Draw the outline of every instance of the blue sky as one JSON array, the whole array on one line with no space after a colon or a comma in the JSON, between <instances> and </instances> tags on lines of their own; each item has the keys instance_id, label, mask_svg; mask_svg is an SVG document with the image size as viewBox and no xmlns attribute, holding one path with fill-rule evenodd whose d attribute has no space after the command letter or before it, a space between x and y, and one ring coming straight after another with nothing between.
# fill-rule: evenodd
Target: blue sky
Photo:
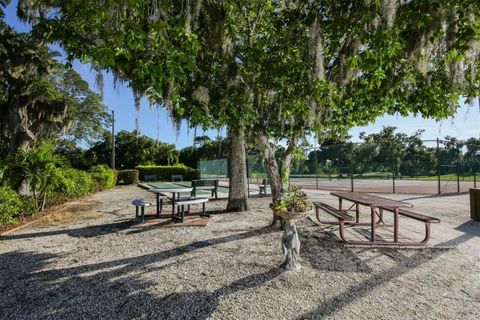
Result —
<instances>
[{"instance_id":1,"label":"blue sky","mask_svg":"<svg viewBox=\"0 0 480 320\"><path fill-rule=\"evenodd\" d=\"M419 117L403 117L396 115L387 115L378 119L369 126L351 128L350 133L353 141L359 141L358 136L360 132L372 133L379 132L383 126L397 126L399 132L412 134L420 129L424 129L423 139L431 140L449 135L464 139L471 137L480 137L480 108L478 98L471 107L462 103L454 117L437 122ZM179 134L164 108L150 110L148 102L143 99L140 114L140 132L157 139L157 124L159 129L159 140L174 144L180 149L193 143L194 135L194 129L188 129L188 124L183 122ZM132 131L135 127L135 112L133 95L129 86L120 84L114 89L112 74L104 73L104 103L111 109L115 110L116 116L116 131L123 130ZM28 31L28 27L20 22L16 16L16 1L12 1L6 11L6 22L20 32ZM95 86L95 73L90 67L75 60L73 67L90 85L91 89L98 90ZM205 132L198 128L196 136L206 134L213 138L219 135L225 136L225 130L209 130Z\"/></svg>"}]
</instances>

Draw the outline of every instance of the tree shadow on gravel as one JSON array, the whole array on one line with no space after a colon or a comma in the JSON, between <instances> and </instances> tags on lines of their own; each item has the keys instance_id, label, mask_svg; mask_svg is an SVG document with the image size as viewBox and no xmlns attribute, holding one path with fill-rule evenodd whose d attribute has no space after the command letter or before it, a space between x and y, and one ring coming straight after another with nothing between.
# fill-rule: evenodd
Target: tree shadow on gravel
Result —
<instances>
[{"instance_id":1,"label":"tree shadow on gravel","mask_svg":"<svg viewBox=\"0 0 480 320\"><path fill-rule=\"evenodd\" d=\"M386 283L395 279L421 266L430 261L439 257L450 250L451 248L441 246L447 246L453 243L457 244L463 242L467 241L473 237L470 235L462 235L457 238L450 240L442 244L437 248L426 248L408 257L396 260L396 265L380 273L374 274L366 280L360 283L352 285L344 291L324 301L313 310L300 316L296 319L322 319L333 316L336 312L342 309L356 300L361 298L368 294L372 291ZM393 251L400 252L398 249L390 249Z\"/></svg>"},{"instance_id":2,"label":"tree shadow on gravel","mask_svg":"<svg viewBox=\"0 0 480 320\"><path fill-rule=\"evenodd\" d=\"M0 255L0 301L1 317L7 319L21 318L34 319L59 319L82 318L91 319L106 318L125 319L138 318L161 319L205 319L218 308L220 298L238 291L257 287L273 279L282 273L282 269L274 268L263 273L250 275L212 292L204 291L183 292L181 285L176 288L168 288L169 292L165 293L166 287L155 281L145 280L145 274L171 268L174 273L177 262L171 262L160 266L152 264L184 253L176 249L159 253L95 264L53 269L56 263L61 263L65 256L30 252L8 252ZM210 245L223 243L258 235L258 231L192 243L188 247L193 251Z\"/></svg>"},{"instance_id":3,"label":"tree shadow on gravel","mask_svg":"<svg viewBox=\"0 0 480 320\"><path fill-rule=\"evenodd\" d=\"M9 235L1 236L0 240L24 239L42 237L60 235L66 235L79 238L90 238L104 235L118 232L124 230L128 229L136 223L132 220L126 220L122 221L105 224L72 229L63 229L47 231L43 231L31 233L25 233Z\"/></svg>"},{"instance_id":4,"label":"tree shadow on gravel","mask_svg":"<svg viewBox=\"0 0 480 320\"><path fill-rule=\"evenodd\" d=\"M102 318L119 319L143 318L150 315L151 308L159 303L160 299L151 294L148 289L158 284L142 279L142 265L137 266L137 273L126 274L122 268L86 274L65 271L54 274L41 271L60 256L52 254L41 254L30 252L13 252L0 255L2 270L0 277L2 289L0 293L0 306L3 319L96 319ZM170 267L170 264L155 268L156 271Z\"/></svg>"},{"instance_id":5,"label":"tree shadow on gravel","mask_svg":"<svg viewBox=\"0 0 480 320\"><path fill-rule=\"evenodd\" d=\"M221 298L239 291L251 289L258 287L274 279L284 272L285 270L279 267L276 267L262 273L252 275L242 278L212 292L206 291L182 292L172 294L162 299L160 303L155 306L155 317L162 319L207 319L217 308Z\"/></svg>"},{"instance_id":6,"label":"tree shadow on gravel","mask_svg":"<svg viewBox=\"0 0 480 320\"><path fill-rule=\"evenodd\" d=\"M62 229L29 233L24 233L0 236L0 241L3 240L24 239L42 237L60 235L66 235L79 238L91 238L118 232L129 229L139 222L134 219L129 219L111 223L71 229ZM232 213L226 210L210 210L207 214L214 215L220 215L230 213ZM133 230L130 233L139 233L150 230L156 226L154 226L141 229ZM156 218L155 212L151 212L145 216L146 220L150 218ZM98 212L107 213L109 212L99 211ZM166 223L171 222L168 219ZM196 215L196 213L192 213L192 215Z\"/></svg>"},{"instance_id":7,"label":"tree shadow on gravel","mask_svg":"<svg viewBox=\"0 0 480 320\"><path fill-rule=\"evenodd\" d=\"M343 242L340 242L334 234L327 232L321 231L317 228L307 228L299 230L299 236L301 244L300 255L303 261L307 261L312 268L319 270L342 272L362 272L369 273L373 271L365 262L358 257L357 253L350 248L345 246Z\"/></svg>"}]
</instances>

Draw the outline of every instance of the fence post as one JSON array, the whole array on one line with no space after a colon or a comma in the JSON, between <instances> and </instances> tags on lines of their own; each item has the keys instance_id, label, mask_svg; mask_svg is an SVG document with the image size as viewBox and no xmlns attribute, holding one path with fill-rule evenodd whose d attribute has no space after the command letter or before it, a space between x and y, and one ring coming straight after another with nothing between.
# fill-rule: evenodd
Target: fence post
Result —
<instances>
[{"instance_id":1,"label":"fence post","mask_svg":"<svg viewBox=\"0 0 480 320\"><path fill-rule=\"evenodd\" d=\"M200 179L204 178L202 176L202 171L200 165L201 163L198 159L197 163L197 167L199 171L200 169Z\"/></svg>"},{"instance_id":2,"label":"fence post","mask_svg":"<svg viewBox=\"0 0 480 320\"><path fill-rule=\"evenodd\" d=\"M351 160L350 165L350 170L351 186L351 190L353 193L354 189L354 185L353 170L353 165Z\"/></svg>"},{"instance_id":3,"label":"fence post","mask_svg":"<svg viewBox=\"0 0 480 320\"><path fill-rule=\"evenodd\" d=\"M438 194L441 194L441 184L440 171L440 167L439 150L439 138L437 138L436 158L437 160L437 174Z\"/></svg>"},{"instance_id":4,"label":"fence post","mask_svg":"<svg viewBox=\"0 0 480 320\"><path fill-rule=\"evenodd\" d=\"M457 160L456 168L457 182L457 193L460 193L460 183L459 168L459 161Z\"/></svg>"},{"instance_id":5,"label":"fence post","mask_svg":"<svg viewBox=\"0 0 480 320\"><path fill-rule=\"evenodd\" d=\"M395 170L396 172L395 168L396 170L395 164L394 164L392 172L392 179L393 187L393 191L394 195L396 193L395 182Z\"/></svg>"},{"instance_id":6,"label":"fence post","mask_svg":"<svg viewBox=\"0 0 480 320\"><path fill-rule=\"evenodd\" d=\"M315 172L316 186L317 191L318 189L318 168L317 153L317 149L314 149L315 159Z\"/></svg>"}]
</instances>

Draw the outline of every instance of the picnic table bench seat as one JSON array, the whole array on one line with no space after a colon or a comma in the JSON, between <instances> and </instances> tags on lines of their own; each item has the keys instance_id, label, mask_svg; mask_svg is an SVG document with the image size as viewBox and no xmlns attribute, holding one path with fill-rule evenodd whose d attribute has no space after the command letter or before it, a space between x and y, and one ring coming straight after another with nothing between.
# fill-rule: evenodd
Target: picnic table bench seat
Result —
<instances>
[{"instance_id":1,"label":"picnic table bench seat","mask_svg":"<svg viewBox=\"0 0 480 320\"><path fill-rule=\"evenodd\" d=\"M205 204L210 199L206 198L199 198L187 197L185 198L181 198L180 200L176 201L175 202L175 206L179 209L177 215L173 215L172 218L173 219L178 221L183 222L185 213L190 211L190 206L194 204L202 204L202 212L199 216L205 217L209 217L205 210ZM187 210L185 212L185 206L187 206Z\"/></svg>"},{"instance_id":2,"label":"picnic table bench seat","mask_svg":"<svg viewBox=\"0 0 480 320\"><path fill-rule=\"evenodd\" d=\"M267 179L263 179L262 184L261 184L257 187L259 187L259 195L267 195L267 187L269 183L269 180Z\"/></svg>"},{"instance_id":3,"label":"picnic table bench seat","mask_svg":"<svg viewBox=\"0 0 480 320\"><path fill-rule=\"evenodd\" d=\"M399 215L405 216L410 218L416 220L429 223L439 223L440 221L439 219L434 217L428 216L414 212L403 209L400 209L399 211Z\"/></svg>"},{"instance_id":4,"label":"picnic table bench seat","mask_svg":"<svg viewBox=\"0 0 480 320\"><path fill-rule=\"evenodd\" d=\"M400 208L398 212L400 216L404 216L415 220L423 222L425 225L425 235L423 240L419 242L415 243L412 244L414 245L425 245L428 243L430 236L431 227L431 223L440 223L440 220L437 218L410 211L402 208ZM394 211L389 208L384 208L380 207L381 210L384 210L392 212Z\"/></svg>"},{"instance_id":5,"label":"picnic table bench seat","mask_svg":"<svg viewBox=\"0 0 480 320\"><path fill-rule=\"evenodd\" d=\"M321 202L313 202L315 209L316 216L318 221L323 223L334 224L347 221L353 221L353 217L347 214L345 210L340 210L333 207L325 203ZM335 222L325 222L321 221L319 213L320 213L319 210L321 210L328 214L329 214L337 219L337 221Z\"/></svg>"},{"instance_id":6,"label":"picnic table bench seat","mask_svg":"<svg viewBox=\"0 0 480 320\"><path fill-rule=\"evenodd\" d=\"M151 204L143 199L135 199L132 201L132 205L134 205L136 210L136 214L135 218L137 219L139 216L139 209L141 209L140 214L142 223L143 221L144 223L145 207L147 207L151 205Z\"/></svg>"}]
</instances>

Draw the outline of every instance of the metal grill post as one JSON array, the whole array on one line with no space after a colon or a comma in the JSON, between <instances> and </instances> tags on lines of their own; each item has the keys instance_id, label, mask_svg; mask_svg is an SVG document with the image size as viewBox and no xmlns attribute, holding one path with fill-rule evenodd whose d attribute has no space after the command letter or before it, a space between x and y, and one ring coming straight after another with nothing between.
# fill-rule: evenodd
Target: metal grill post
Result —
<instances>
[{"instance_id":1,"label":"metal grill post","mask_svg":"<svg viewBox=\"0 0 480 320\"><path fill-rule=\"evenodd\" d=\"M460 181L459 166L459 161L457 161L456 168L457 184L457 193L460 193Z\"/></svg>"}]
</instances>

